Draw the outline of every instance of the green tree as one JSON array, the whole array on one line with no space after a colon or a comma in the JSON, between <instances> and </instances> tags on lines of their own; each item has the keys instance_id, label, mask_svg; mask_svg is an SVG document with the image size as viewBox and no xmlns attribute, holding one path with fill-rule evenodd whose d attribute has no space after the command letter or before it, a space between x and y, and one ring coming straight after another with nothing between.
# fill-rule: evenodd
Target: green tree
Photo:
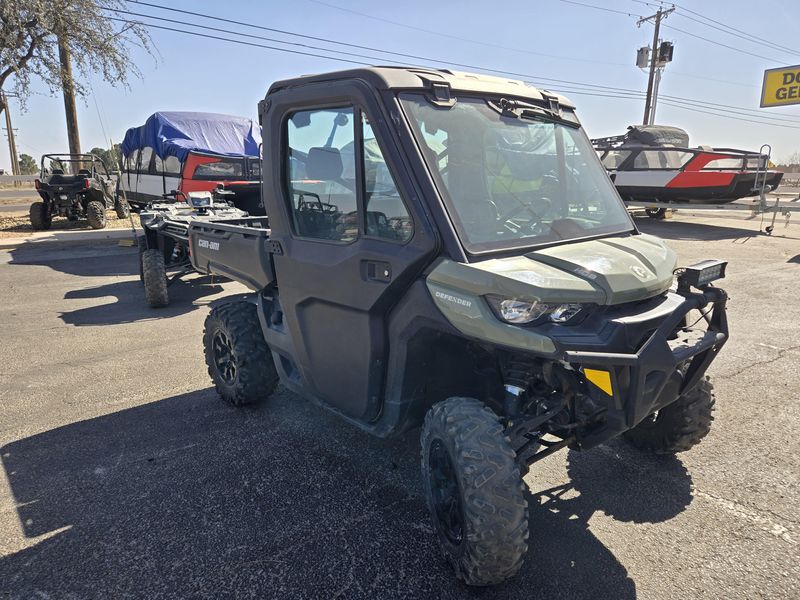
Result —
<instances>
[{"instance_id":1,"label":"green tree","mask_svg":"<svg viewBox=\"0 0 800 600\"><path fill-rule=\"evenodd\" d=\"M144 25L133 21L114 21L109 17L120 17L116 10L127 10L127 3L123 0L1 0L0 5L0 89L4 88L13 74L13 86L23 103L29 95L31 78L38 77L54 92L72 85L77 96L86 96L91 88L80 81L99 76L108 83L127 87L131 77L141 77L141 71L129 60L131 45L141 46L152 55L151 39ZM59 38L69 53L80 78L66 77L60 61Z\"/></svg>"},{"instance_id":2,"label":"green tree","mask_svg":"<svg viewBox=\"0 0 800 600\"><path fill-rule=\"evenodd\" d=\"M23 153L19 155L19 170L22 175L33 175L38 173L38 167L34 158L31 156Z\"/></svg>"},{"instance_id":3,"label":"green tree","mask_svg":"<svg viewBox=\"0 0 800 600\"><path fill-rule=\"evenodd\" d=\"M122 156L120 144L114 144L112 148L108 149L104 149L97 147L91 149L89 153L97 156L102 159L109 171L118 170L121 168Z\"/></svg>"}]
</instances>

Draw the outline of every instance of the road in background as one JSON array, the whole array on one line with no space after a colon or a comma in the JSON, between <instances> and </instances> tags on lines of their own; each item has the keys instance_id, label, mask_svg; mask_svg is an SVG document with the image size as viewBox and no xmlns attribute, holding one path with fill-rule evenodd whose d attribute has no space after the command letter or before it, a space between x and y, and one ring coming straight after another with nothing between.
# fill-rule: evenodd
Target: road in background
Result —
<instances>
[{"instance_id":1,"label":"road in background","mask_svg":"<svg viewBox=\"0 0 800 600\"><path fill-rule=\"evenodd\" d=\"M697 448L676 458L643 456L619 440L585 453L563 451L537 464L525 479L530 489L530 552L519 576L501 587L475 590L457 583L438 552L420 491L418 432L391 440L376 440L281 388L262 406L240 410L224 405L211 388L202 356L202 325L210 303L244 288L200 278L171 285L171 306L160 310L147 309L139 281L136 251L111 245L59 247L51 244L0 252L0 338L0 556L0 597L55 597L464 598L649 598L797 598L799 589L800 419L796 405L800 392L800 302L800 223L777 227L773 237L757 235L758 221L682 214L663 221L637 219L642 230L663 236L678 251L682 264L709 257L729 259L728 278L721 285L730 293L731 340L710 370L717 392L716 418L710 436Z\"/></svg>"}]
</instances>

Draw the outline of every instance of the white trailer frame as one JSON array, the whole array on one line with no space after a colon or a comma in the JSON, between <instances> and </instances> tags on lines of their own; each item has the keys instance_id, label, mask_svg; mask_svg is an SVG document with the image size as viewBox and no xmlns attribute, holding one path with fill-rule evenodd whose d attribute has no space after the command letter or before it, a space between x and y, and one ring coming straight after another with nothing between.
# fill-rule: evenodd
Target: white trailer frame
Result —
<instances>
[{"instance_id":1,"label":"white trailer frame","mask_svg":"<svg viewBox=\"0 0 800 600\"><path fill-rule=\"evenodd\" d=\"M765 192L754 198L744 199L723 203L705 203L699 204L689 203L634 201L624 201L629 210L666 210L673 211L682 210L686 211L705 210L745 210L751 212L751 216L755 216L772 213L771 223L762 231L769 235L773 232L777 215L781 214L785 217L787 224L792 212L800 212L800 193L772 192L769 198Z\"/></svg>"}]
</instances>

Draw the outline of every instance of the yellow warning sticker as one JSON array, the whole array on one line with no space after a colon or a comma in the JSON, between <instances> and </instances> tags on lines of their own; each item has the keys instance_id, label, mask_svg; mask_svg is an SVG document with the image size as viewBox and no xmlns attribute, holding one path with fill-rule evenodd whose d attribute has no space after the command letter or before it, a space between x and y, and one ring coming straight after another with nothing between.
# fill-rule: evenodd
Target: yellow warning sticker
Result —
<instances>
[{"instance_id":1,"label":"yellow warning sticker","mask_svg":"<svg viewBox=\"0 0 800 600\"><path fill-rule=\"evenodd\" d=\"M613 391L611 381L610 372L603 370L598 370L585 368L583 371L586 379L610 396L613 396Z\"/></svg>"}]
</instances>

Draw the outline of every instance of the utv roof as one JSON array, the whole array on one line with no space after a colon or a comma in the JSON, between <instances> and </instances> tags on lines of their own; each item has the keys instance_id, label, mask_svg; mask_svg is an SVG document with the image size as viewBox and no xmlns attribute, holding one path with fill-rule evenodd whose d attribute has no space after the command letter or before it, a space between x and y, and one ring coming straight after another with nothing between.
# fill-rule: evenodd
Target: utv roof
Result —
<instances>
[{"instance_id":1,"label":"utv roof","mask_svg":"<svg viewBox=\"0 0 800 600\"><path fill-rule=\"evenodd\" d=\"M545 96L557 98L560 105L574 108L574 104L565 97L533 86L522 81L493 76L441 69L413 67L372 66L304 76L275 82L269 89L268 95L283 89L314 83L353 79L360 79L379 90L421 90L430 89L434 83L447 84L453 91L468 92L525 98L536 100L545 100Z\"/></svg>"}]
</instances>

